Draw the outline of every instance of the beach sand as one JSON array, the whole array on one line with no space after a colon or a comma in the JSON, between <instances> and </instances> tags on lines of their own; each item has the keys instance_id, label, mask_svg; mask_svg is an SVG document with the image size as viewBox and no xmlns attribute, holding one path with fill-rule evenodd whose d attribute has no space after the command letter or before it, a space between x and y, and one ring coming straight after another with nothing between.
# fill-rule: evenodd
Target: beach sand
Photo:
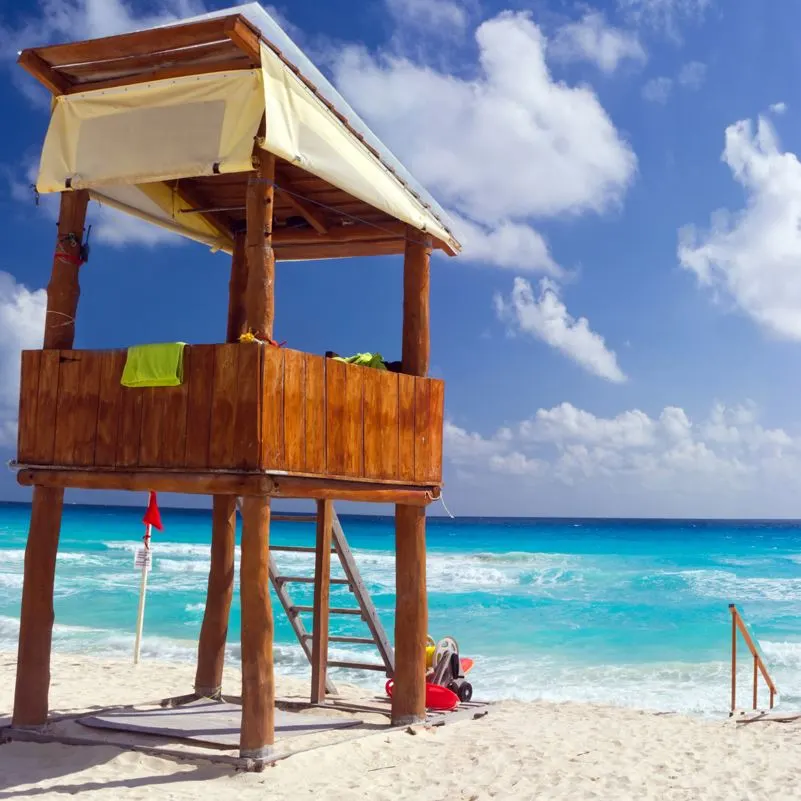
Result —
<instances>
[{"instance_id":1,"label":"beach sand","mask_svg":"<svg viewBox=\"0 0 801 801\"><path fill-rule=\"evenodd\" d=\"M294 755L259 773L236 772L227 766L162 758L105 746L74 746L10 742L0 745L0 799L17 798L57 799L67 794L86 793L86 799L281 799L447 799L453 801L488 799L658 799L668 801L683 799L801 799L801 724L740 724L582 704L521 703L508 701L494 704L486 717L428 730L385 732ZM59 653L53 658L52 711L71 712L99 706L135 703L188 692L194 679L191 665L146 663L139 666ZM0 726L7 723L12 705L15 668L14 654L0 654ZM279 681L279 694L305 692L305 686L297 681ZM233 669L226 674L225 691L237 694L239 675Z\"/></svg>"}]
</instances>

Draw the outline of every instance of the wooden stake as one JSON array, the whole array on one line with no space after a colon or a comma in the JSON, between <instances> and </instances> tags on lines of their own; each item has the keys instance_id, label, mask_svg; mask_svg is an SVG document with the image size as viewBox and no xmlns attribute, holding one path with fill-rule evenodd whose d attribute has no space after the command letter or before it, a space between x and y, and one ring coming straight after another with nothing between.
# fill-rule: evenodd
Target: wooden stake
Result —
<instances>
[{"instance_id":1,"label":"wooden stake","mask_svg":"<svg viewBox=\"0 0 801 801\"><path fill-rule=\"evenodd\" d=\"M33 495L30 528L25 554L19 641L13 721L14 726L27 727L44 725L47 721L50 678L50 661L53 623L54 623L53 592L56 561L63 504L63 490L35 487Z\"/></svg>"},{"instance_id":2,"label":"wooden stake","mask_svg":"<svg viewBox=\"0 0 801 801\"><path fill-rule=\"evenodd\" d=\"M328 654L331 553L333 518L333 505L331 501L319 500L317 504L317 526L313 612L312 669L311 703L324 703L326 696L326 685Z\"/></svg>"},{"instance_id":3,"label":"wooden stake","mask_svg":"<svg viewBox=\"0 0 801 801\"><path fill-rule=\"evenodd\" d=\"M229 289L229 302L227 332L226 341L230 343L238 342L241 335L246 332L247 304L247 281L248 271L246 247L246 236L244 232L240 232L235 235Z\"/></svg>"},{"instance_id":4,"label":"wooden stake","mask_svg":"<svg viewBox=\"0 0 801 801\"><path fill-rule=\"evenodd\" d=\"M430 255L432 251L432 243L431 238L410 227L407 231L404 265L403 331L402 348L402 365L404 373L417 376L426 376L429 370L430 350L430 324L429 305L430 283Z\"/></svg>"},{"instance_id":5,"label":"wooden stake","mask_svg":"<svg viewBox=\"0 0 801 801\"><path fill-rule=\"evenodd\" d=\"M240 754L243 758L262 759L270 754L274 740L273 620L269 590L269 551L270 499L266 497L245 497L242 502L242 526L240 584L241 606L242 710Z\"/></svg>"},{"instance_id":6,"label":"wooden stake","mask_svg":"<svg viewBox=\"0 0 801 801\"><path fill-rule=\"evenodd\" d=\"M47 290L47 310L45 323L44 348L64 350L73 348L75 332L75 321L80 293L79 281L80 255L89 196L86 190L62 192L58 228L58 234L51 277Z\"/></svg>"},{"instance_id":7,"label":"wooden stake","mask_svg":"<svg viewBox=\"0 0 801 801\"><path fill-rule=\"evenodd\" d=\"M392 721L394 725L407 725L423 722L426 716L425 699L425 653L427 630L426 560L425 541L425 512L423 508L397 505L396 510L396 604L395 627L395 664L394 687L392 699Z\"/></svg>"},{"instance_id":8,"label":"wooden stake","mask_svg":"<svg viewBox=\"0 0 801 801\"><path fill-rule=\"evenodd\" d=\"M216 697L221 693L224 662L230 611L234 588L234 574L236 511L236 496L219 495L213 497L212 526L211 559L205 612L198 645L198 660L195 681L195 693L204 697Z\"/></svg>"},{"instance_id":9,"label":"wooden stake","mask_svg":"<svg viewBox=\"0 0 801 801\"><path fill-rule=\"evenodd\" d=\"M14 726L41 726L47 722L50 679L50 664L54 618L53 601L55 570L63 507L64 489L35 487L33 492L30 527L25 555L13 722ZM80 292L78 279L80 246L82 241L89 196L85 190L62 193L56 246L51 277L47 291L47 314L45 322L44 349L72 349L75 333L75 320Z\"/></svg>"},{"instance_id":10,"label":"wooden stake","mask_svg":"<svg viewBox=\"0 0 801 801\"><path fill-rule=\"evenodd\" d=\"M275 257L272 246L275 157L265 151L258 151L259 168L250 175L246 196L247 242L247 328L258 338L264 340L272 339L274 319L274 297Z\"/></svg>"}]
</instances>

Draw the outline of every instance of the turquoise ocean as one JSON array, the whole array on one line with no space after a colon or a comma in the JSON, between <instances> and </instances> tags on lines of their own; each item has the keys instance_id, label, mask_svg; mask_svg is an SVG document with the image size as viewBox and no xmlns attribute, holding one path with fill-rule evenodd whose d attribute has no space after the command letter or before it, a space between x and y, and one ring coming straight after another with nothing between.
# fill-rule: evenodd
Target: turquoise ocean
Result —
<instances>
[{"instance_id":1,"label":"turquoise ocean","mask_svg":"<svg viewBox=\"0 0 801 801\"><path fill-rule=\"evenodd\" d=\"M725 715L728 711L731 631L728 603L737 603L758 638L780 692L782 707L801 704L801 523L602 520L461 519L428 518L428 580L431 635L456 637L463 654L477 660L472 676L477 698L598 702L705 715ZM56 579L54 648L58 651L126 659L131 657L139 584L133 556L143 531L141 509L69 506L65 510ZM193 661L202 616L209 562L210 512L162 508L164 531L153 533L154 567L149 579L143 659ZM392 633L394 600L393 524L391 518L343 516L343 527L387 630ZM16 650L24 547L30 507L0 504L0 652ZM276 600L276 664L281 673L308 676L308 667ZM274 522L273 543L313 544L314 524ZM312 555L278 553L276 557L283 574L310 575ZM380 674L333 672L333 676L380 691L384 680ZM229 636L230 660L238 660L239 606L235 597ZM331 633L364 634L358 619L336 618ZM332 647L332 659L369 658L357 648ZM298 604L311 603L311 587L293 584L292 592ZM742 703L749 698L748 660L743 658ZM348 605L341 588L333 588L333 603Z\"/></svg>"}]
</instances>

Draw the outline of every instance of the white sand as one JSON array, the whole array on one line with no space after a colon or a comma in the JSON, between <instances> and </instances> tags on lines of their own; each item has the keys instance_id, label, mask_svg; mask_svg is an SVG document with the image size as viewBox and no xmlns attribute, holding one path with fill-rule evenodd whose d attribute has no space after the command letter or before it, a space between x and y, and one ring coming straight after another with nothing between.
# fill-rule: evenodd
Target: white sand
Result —
<instances>
[{"instance_id":1,"label":"white sand","mask_svg":"<svg viewBox=\"0 0 801 801\"><path fill-rule=\"evenodd\" d=\"M166 759L107 747L45 745L11 742L0 745L0 798L62 799L65 794L89 792L85 799L266 799L447 799L453 801L488 799L586 799L733 800L801 798L801 727L797 724L733 724L589 705L503 702L494 706L489 716L411 735L404 732L384 733L292 756L260 774L236 773L228 767ZM194 673L188 665L144 664L134 673L131 665L65 655L54 657L51 705L56 712L73 711L95 706L140 702L189 691ZM15 668L14 655L0 654L0 725L11 710ZM226 677L226 692L238 692L236 672ZM285 682L278 689L285 693L299 690L299 685Z\"/></svg>"}]
</instances>

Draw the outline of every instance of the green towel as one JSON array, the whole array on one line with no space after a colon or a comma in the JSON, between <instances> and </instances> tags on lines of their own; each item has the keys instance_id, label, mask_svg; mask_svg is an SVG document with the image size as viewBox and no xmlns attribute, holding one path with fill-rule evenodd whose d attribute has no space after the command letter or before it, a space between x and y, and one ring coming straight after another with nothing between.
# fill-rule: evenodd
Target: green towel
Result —
<instances>
[{"instance_id":1,"label":"green towel","mask_svg":"<svg viewBox=\"0 0 801 801\"><path fill-rule=\"evenodd\" d=\"M367 367L375 368L381 370L387 370L386 365L381 355L377 353L373 354L369 353L360 353L350 357L334 357L336 360L351 364Z\"/></svg>"},{"instance_id":2,"label":"green towel","mask_svg":"<svg viewBox=\"0 0 801 801\"><path fill-rule=\"evenodd\" d=\"M178 386L183 383L183 354L185 343L166 343L137 346L128 349L126 362L122 376L121 385L128 387L161 387Z\"/></svg>"}]
</instances>

